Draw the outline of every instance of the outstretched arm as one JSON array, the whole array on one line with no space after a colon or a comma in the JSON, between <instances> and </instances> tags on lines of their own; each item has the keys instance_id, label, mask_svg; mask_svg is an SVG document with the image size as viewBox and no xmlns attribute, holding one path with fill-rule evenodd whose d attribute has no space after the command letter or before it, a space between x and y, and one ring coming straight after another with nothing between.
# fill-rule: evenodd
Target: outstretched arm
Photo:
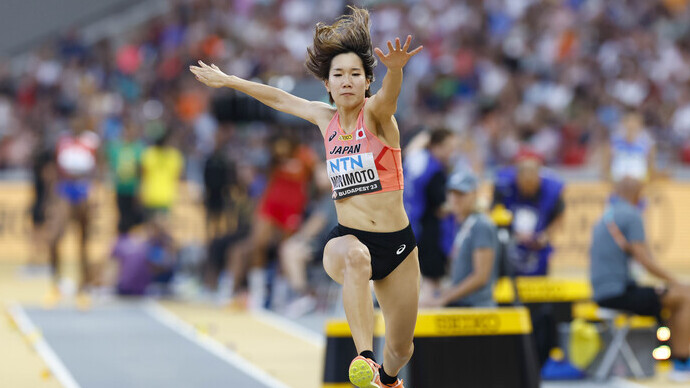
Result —
<instances>
[{"instance_id":1,"label":"outstretched arm","mask_svg":"<svg viewBox=\"0 0 690 388\"><path fill-rule=\"evenodd\" d=\"M398 37L395 41L395 49L390 41L387 42L389 53L385 55L379 47L373 49L387 69L387 72L382 82L382 87L371 99L371 112L379 119L389 119L397 111L397 100L401 90L403 74L403 68L410 58L418 53L422 50L423 46L418 47L412 51L408 52L412 37L409 34L401 49L401 43Z\"/></svg>"},{"instance_id":2,"label":"outstretched arm","mask_svg":"<svg viewBox=\"0 0 690 388\"><path fill-rule=\"evenodd\" d=\"M199 66L190 66L190 71L195 75L196 79L205 84L214 88L227 87L240 91L256 99L266 105L272 108L304 119L316 125L323 124L323 120L329 120L332 115L332 109L327 103L306 100L274 87L255 82L249 81L233 75L228 75L224 73L214 64L208 65L199 60Z\"/></svg>"}]
</instances>

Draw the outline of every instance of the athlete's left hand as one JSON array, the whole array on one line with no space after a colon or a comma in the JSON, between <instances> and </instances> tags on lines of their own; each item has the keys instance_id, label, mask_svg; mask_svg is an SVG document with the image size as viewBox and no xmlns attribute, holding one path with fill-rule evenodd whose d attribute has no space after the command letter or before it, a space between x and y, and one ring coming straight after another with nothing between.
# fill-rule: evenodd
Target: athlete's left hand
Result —
<instances>
[{"instance_id":1,"label":"athlete's left hand","mask_svg":"<svg viewBox=\"0 0 690 388\"><path fill-rule=\"evenodd\" d=\"M387 44L389 51L387 55L378 47L373 50L378 56L383 64L389 69L403 68L410 58L420 52L424 46L420 46L410 52L408 52L412 37L409 34L404 44L401 49L401 43L399 38L395 38L395 48L390 40Z\"/></svg>"}]
</instances>

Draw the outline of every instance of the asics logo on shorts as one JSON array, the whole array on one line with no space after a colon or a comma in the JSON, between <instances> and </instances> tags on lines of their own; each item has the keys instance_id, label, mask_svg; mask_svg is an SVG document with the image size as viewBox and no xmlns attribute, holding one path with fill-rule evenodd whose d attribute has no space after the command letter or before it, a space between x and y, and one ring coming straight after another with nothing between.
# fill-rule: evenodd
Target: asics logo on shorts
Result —
<instances>
[{"instance_id":1,"label":"asics logo on shorts","mask_svg":"<svg viewBox=\"0 0 690 388\"><path fill-rule=\"evenodd\" d=\"M402 244L398 249L397 248L396 255L400 255L401 254L405 251L406 248L406 244Z\"/></svg>"}]
</instances>

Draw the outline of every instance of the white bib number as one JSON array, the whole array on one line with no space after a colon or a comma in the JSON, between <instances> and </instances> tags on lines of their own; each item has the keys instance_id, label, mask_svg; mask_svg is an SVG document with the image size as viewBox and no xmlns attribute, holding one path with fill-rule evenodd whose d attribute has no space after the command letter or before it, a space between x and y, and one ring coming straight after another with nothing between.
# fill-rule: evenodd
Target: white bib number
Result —
<instances>
[{"instance_id":1,"label":"white bib number","mask_svg":"<svg viewBox=\"0 0 690 388\"><path fill-rule=\"evenodd\" d=\"M359 154L330 159L327 162L327 170L333 189L333 195L334 199L342 199L353 195L374 192L382 190L382 188L372 153Z\"/></svg>"}]
</instances>

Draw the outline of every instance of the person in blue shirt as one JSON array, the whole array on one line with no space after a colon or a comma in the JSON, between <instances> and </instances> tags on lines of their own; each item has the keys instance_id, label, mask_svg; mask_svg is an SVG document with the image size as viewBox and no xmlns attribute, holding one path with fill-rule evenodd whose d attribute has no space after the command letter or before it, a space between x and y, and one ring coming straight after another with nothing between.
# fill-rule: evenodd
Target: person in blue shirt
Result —
<instances>
[{"instance_id":1,"label":"person in blue shirt","mask_svg":"<svg viewBox=\"0 0 690 388\"><path fill-rule=\"evenodd\" d=\"M515 165L498 171L494 184L493 206L501 205L513 213L511 231L516 244L516 248L509 258L514 274L521 276L544 276L548 274L549 259L553 251L551 243L552 235L560 223L565 207L563 196L564 182L553 173L543 168L541 157L537 154L528 150L523 150L517 155Z\"/></svg>"},{"instance_id":2,"label":"person in blue shirt","mask_svg":"<svg viewBox=\"0 0 690 388\"><path fill-rule=\"evenodd\" d=\"M438 295L420 300L420 305L424 307L439 307L446 306L469 307L492 307L496 305L493 296L493 290L497 277L496 254L498 250L497 229L488 216L477 211L477 197L478 181L475 175L468 171L461 170L451 175L448 180L447 187L449 204L457 221L461 223L461 227L455 236L451 253L451 268L450 272L452 285Z\"/></svg>"},{"instance_id":3,"label":"person in blue shirt","mask_svg":"<svg viewBox=\"0 0 690 388\"><path fill-rule=\"evenodd\" d=\"M439 288L441 279L446 273L447 257L453 237L453 221L452 216L446 215L442 208L446 200L445 186L451 158L455 150L455 135L446 128L438 128L428 132L428 141L426 147L409 154L405 159L403 171L406 184L403 195L404 205L417 240L420 258L420 268L422 276L421 294L435 293Z\"/></svg>"},{"instance_id":4,"label":"person in blue shirt","mask_svg":"<svg viewBox=\"0 0 690 388\"><path fill-rule=\"evenodd\" d=\"M594 226L592 235L590 277L595 301L602 307L628 311L640 315L656 316L660 320L662 307L669 312L668 323L672 334L670 340L674 368L668 378L680 382L690 382L690 362L688 358L690 351L690 287L681 283L672 273L664 269L654 260L646 238L641 211L638 206L643 185L639 179L627 177L615 183L615 197L608 206L601 220ZM664 284L657 287L648 287L640 286L633 277L630 266L632 260L637 261L652 275L662 280Z\"/></svg>"}]
</instances>

